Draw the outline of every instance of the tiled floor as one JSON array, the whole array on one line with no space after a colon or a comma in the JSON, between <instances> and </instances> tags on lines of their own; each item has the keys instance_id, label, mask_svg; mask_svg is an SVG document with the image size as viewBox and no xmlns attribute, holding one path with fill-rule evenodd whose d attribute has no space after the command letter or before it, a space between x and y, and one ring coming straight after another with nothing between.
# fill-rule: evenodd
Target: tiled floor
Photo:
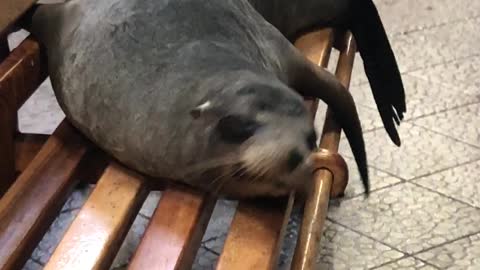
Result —
<instances>
[{"instance_id":1,"label":"tiled floor","mask_svg":"<svg viewBox=\"0 0 480 270\"><path fill-rule=\"evenodd\" d=\"M358 104L367 145L373 193L366 201L361 195L362 189L349 147L344 140L340 148L350 166L351 179L344 199L331 202L328 217L321 244L322 248L317 260L319 269L480 269L480 119L480 0L375 0L388 32L402 72L407 94L408 110L405 123L399 128L403 144L400 149L390 143L380 121L361 63L361 59L357 58L352 86L352 92ZM21 130L50 133L63 117L47 81L20 111ZM219 201L195 262L194 269L213 269L224 240L236 203L228 201ZM90 189L78 190L74 193L24 269L41 269L65 230L89 194ZM134 250L159 198L160 193L152 193L130 231L114 264L113 269L124 269L130 255ZM298 227L300 214L296 211L289 223L279 269L288 269Z\"/></svg>"}]
</instances>

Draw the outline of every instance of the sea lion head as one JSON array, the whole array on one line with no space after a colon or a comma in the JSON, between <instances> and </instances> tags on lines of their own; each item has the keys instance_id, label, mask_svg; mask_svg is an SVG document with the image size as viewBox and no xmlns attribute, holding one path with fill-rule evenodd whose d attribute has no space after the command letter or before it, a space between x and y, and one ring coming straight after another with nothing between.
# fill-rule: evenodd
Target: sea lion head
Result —
<instances>
[{"instance_id":1,"label":"sea lion head","mask_svg":"<svg viewBox=\"0 0 480 270\"><path fill-rule=\"evenodd\" d=\"M292 190L304 189L305 185L312 176L312 170L309 157L316 147L317 136L310 116L301 96L292 89L275 78L264 78L252 75L247 78L241 76L210 98L202 100L190 113L196 119L209 118L210 127L208 132L210 157L219 163L227 164L208 176L214 182L211 186L213 190L237 196L274 195L283 195Z\"/></svg>"}]
</instances>

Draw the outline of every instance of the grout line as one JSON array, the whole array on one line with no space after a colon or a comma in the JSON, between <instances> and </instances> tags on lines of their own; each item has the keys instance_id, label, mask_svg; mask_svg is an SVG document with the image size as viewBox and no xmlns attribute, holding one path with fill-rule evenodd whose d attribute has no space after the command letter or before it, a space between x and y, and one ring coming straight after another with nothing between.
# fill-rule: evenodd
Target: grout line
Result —
<instances>
[{"instance_id":1,"label":"grout line","mask_svg":"<svg viewBox=\"0 0 480 270\"><path fill-rule=\"evenodd\" d=\"M29 259L38 264L42 266L43 268L45 265L45 264L39 260L35 258L32 257L32 255Z\"/></svg>"},{"instance_id":2,"label":"grout line","mask_svg":"<svg viewBox=\"0 0 480 270\"><path fill-rule=\"evenodd\" d=\"M453 243L457 241L461 241L462 240L478 234L480 234L480 231L475 231L477 232L470 233L460 237L450 240L444 242L444 243L434 246L430 247L420 251L413 253L412 256L415 256L422 253L427 252L434 249Z\"/></svg>"},{"instance_id":3,"label":"grout line","mask_svg":"<svg viewBox=\"0 0 480 270\"><path fill-rule=\"evenodd\" d=\"M349 227L339 222L338 222L327 216L326 220L343 228L356 233L362 236L388 247L393 250L398 252L404 254L404 257L408 256L412 256L412 254L410 254L399 249L398 248L384 242L366 234L362 232L355 229Z\"/></svg>"},{"instance_id":4,"label":"grout line","mask_svg":"<svg viewBox=\"0 0 480 270\"><path fill-rule=\"evenodd\" d=\"M469 146L476 149L480 149L480 146L475 145L465 141L459 139L447 134L445 134L442 132L437 131L432 129L431 128L420 125L413 123L409 123L415 126L426 130L436 134L439 135L440 135L453 140L459 143L461 143ZM480 102L475 103L469 104L470 105L474 105L480 103ZM455 108L458 109L462 109L460 108ZM443 114L445 112L444 110Z\"/></svg>"},{"instance_id":5,"label":"grout line","mask_svg":"<svg viewBox=\"0 0 480 270\"><path fill-rule=\"evenodd\" d=\"M421 175L413 177L413 178L406 180L406 182L411 182L419 179L422 178L430 176L447 171L458 167L464 166L469 164L480 160L480 159L476 159L463 162L444 168L431 172Z\"/></svg>"},{"instance_id":6,"label":"grout line","mask_svg":"<svg viewBox=\"0 0 480 270\"><path fill-rule=\"evenodd\" d=\"M448 240L443 243L429 247L419 251L413 253L409 253L401 250L400 249L373 237L355 229L349 227L327 216L328 221L350 231L354 232L362 236L381 244L388 247L393 250L398 252L404 254L404 256L399 258L380 265L374 267L369 269L378 269L378 268L398 261L410 257L421 261L424 263L437 269L442 269L427 261L420 258L416 257L416 255L447 245L457 241L459 241L475 235L480 234L480 231L473 232L457 238L450 240Z\"/></svg>"},{"instance_id":7,"label":"grout line","mask_svg":"<svg viewBox=\"0 0 480 270\"><path fill-rule=\"evenodd\" d=\"M480 99L479 101L470 102L458 105L453 107L447 108L445 108L441 110L429 113L422 115L416 117L410 118L404 121L409 123L413 121L428 117L433 116L437 114L445 113L450 111L457 110L470 106L479 104L480 103ZM412 123L410 124L414 124L414 125L416 124ZM420 126L418 127L422 127L424 126Z\"/></svg>"},{"instance_id":8,"label":"grout line","mask_svg":"<svg viewBox=\"0 0 480 270\"><path fill-rule=\"evenodd\" d=\"M467 206L471 207L477 210L480 210L480 207L476 206L464 201L453 197L447 194L443 193L440 192L422 185L415 182L408 183L414 185L418 187L426 190L441 196L447 198L464 205Z\"/></svg>"},{"instance_id":9,"label":"grout line","mask_svg":"<svg viewBox=\"0 0 480 270\"><path fill-rule=\"evenodd\" d=\"M418 28L407 29L407 30L397 32L393 32L389 37L389 38L393 38L406 35L413 33L432 29L437 28L448 25L459 24L465 22L474 21L480 18L480 14L476 14L469 17L459 19L455 19L438 23L433 23L435 24L421 26Z\"/></svg>"},{"instance_id":10,"label":"grout line","mask_svg":"<svg viewBox=\"0 0 480 270\"><path fill-rule=\"evenodd\" d=\"M441 61L443 62L426 64L425 66L415 67L410 70L406 70L399 73L403 76L404 75L412 76L416 78L417 78L434 83L440 84L446 86L452 86L443 82L426 80L412 74L411 73L431 68L442 65L449 64L455 62L468 60L473 57L479 57L480 53L472 53L474 54L464 55L466 56L457 57L450 59L445 60ZM369 82L365 75L360 81L351 83L349 88L362 86L368 84L369 84ZM464 83L466 82L461 82Z\"/></svg>"},{"instance_id":11,"label":"grout line","mask_svg":"<svg viewBox=\"0 0 480 270\"><path fill-rule=\"evenodd\" d=\"M387 189L406 183L407 182L401 181L399 181L399 182L387 185L388 186L381 187L374 189L370 190L370 195L377 192L380 192ZM349 197L346 197L337 199L340 203L340 204L344 202L364 196L364 194L366 193L362 192L361 193L353 195Z\"/></svg>"},{"instance_id":12,"label":"grout line","mask_svg":"<svg viewBox=\"0 0 480 270\"><path fill-rule=\"evenodd\" d=\"M370 268L368 269L371 270L380 269L380 267L386 266L393 263L403 260L403 259L412 258L416 260L418 260L425 264L425 265L433 267L435 269L442 270L442 269L433 264L429 262L419 258L412 255L409 255L393 260Z\"/></svg>"},{"instance_id":13,"label":"grout line","mask_svg":"<svg viewBox=\"0 0 480 270\"><path fill-rule=\"evenodd\" d=\"M217 256L221 256L219 255L221 254L216 251L210 248L207 248L209 247L203 245L202 247L207 251Z\"/></svg>"},{"instance_id":14,"label":"grout line","mask_svg":"<svg viewBox=\"0 0 480 270\"><path fill-rule=\"evenodd\" d=\"M82 206L70 208L70 209L61 210L60 213L60 214L69 213L74 211L79 210L84 206L82 204ZM58 215L57 216L58 218Z\"/></svg>"},{"instance_id":15,"label":"grout line","mask_svg":"<svg viewBox=\"0 0 480 270\"><path fill-rule=\"evenodd\" d=\"M151 220L152 219L151 215L150 217L140 212L138 212L138 216L140 216L148 220ZM152 215L153 217L153 214Z\"/></svg>"}]
</instances>

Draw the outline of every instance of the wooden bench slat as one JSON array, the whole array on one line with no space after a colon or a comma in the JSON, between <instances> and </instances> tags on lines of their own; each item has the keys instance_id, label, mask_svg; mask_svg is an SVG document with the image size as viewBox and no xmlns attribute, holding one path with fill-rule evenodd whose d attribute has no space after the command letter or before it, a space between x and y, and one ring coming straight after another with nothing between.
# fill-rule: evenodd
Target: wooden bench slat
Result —
<instances>
[{"instance_id":1,"label":"wooden bench slat","mask_svg":"<svg viewBox=\"0 0 480 270\"><path fill-rule=\"evenodd\" d=\"M0 201L0 269L19 269L26 261L58 213L76 183L76 179L71 177L89 148L91 147L67 122L63 121L30 164L28 168L22 173Z\"/></svg>"},{"instance_id":2,"label":"wooden bench slat","mask_svg":"<svg viewBox=\"0 0 480 270\"><path fill-rule=\"evenodd\" d=\"M44 269L63 269L67 270L82 269L97 269L101 270L108 269L116 255L134 219L147 195L147 191L145 187L144 178L136 173L114 162L109 165L99 180L96 186L63 237Z\"/></svg>"},{"instance_id":3,"label":"wooden bench slat","mask_svg":"<svg viewBox=\"0 0 480 270\"><path fill-rule=\"evenodd\" d=\"M48 76L48 68L46 55L40 46L40 44L31 36L29 36L18 45L8 56L5 60L0 63L0 95L9 98L14 98L15 102L14 112L17 111Z\"/></svg>"},{"instance_id":4,"label":"wooden bench slat","mask_svg":"<svg viewBox=\"0 0 480 270\"><path fill-rule=\"evenodd\" d=\"M14 134L17 129L17 111L45 79L47 75L46 62L45 56L40 48L39 44L30 37L28 37L17 47L9 54L7 58L0 63L0 132L0 158L0 196L7 190L15 178L15 165ZM12 1L0 1L3 2L12 3Z\"/></svg>"},{"instance_id":5,"label":"wooden bench slat","mask_svg":"<svg viewBox=\"0 0 480 270\"><path fill-rule=\"evenodd\" d=\"M2 0L0 3L0 37L5 34L6 31L30 8L38 1L36 0L20 0L8 1Z\"/></svg>"},{"instance_id":6,"label":"wooden bench slat","mask_svg":"<svg viewBox=\"0 0 480 270\"><path fill-rule=\"evenodd\" d=\"M318 255L323 228L327 213L331 187L333 183L333 175L327 170L320 170L314 175L313 191L307 199L305 206L304 215L297 244L292 262L292 269L299 270L310 270L317 269L315 262ZM341 41L342 45L341 51L336 70L336 76L348 91L356 51L356 47L351 34L346 34ZM341 134L341 129L335 121L331 110L327 108L327 113L321 140L320 147L337 152Z\"/></svg>"},{"instance_id":7,"label":"wooden bench slat","mask_svg":"<svg viewBox=\"0 0 480 270\"><path fill-rule=\"evenodd\" d=\"M288 199L270 201L266 203L241 201L238 206L235 214L216 269L221 270L253 270L276 269L278 256L286 227L292 210L295 195L291 194Z\"/></svg>"},{"instance_id":8,"label":"wooden bench slat","mask_svg":"<svg viewBox=\"0 0 480 270\"><path fill-rule=\"evenodd\" d=\"M147 229L138 248L129 265L129 270L141 270L146 269L157 270L190 269L191 267L215 205L216 199L210 196L202 194L189 188L176 189L168 189L164 191L158 205Z\"/></svg>"},{"instance_id":9,"label":"wooden bench slat","mask_svg":"<svg viewBox=\"0 0 480 270\"><path fill-rule=\"evenodd\" d=\"M17 172L23 172L34 158L43 146L50 136L42 134L26 134L20 133L15 136L15 168Z\"/></svg>"}]
</instances>

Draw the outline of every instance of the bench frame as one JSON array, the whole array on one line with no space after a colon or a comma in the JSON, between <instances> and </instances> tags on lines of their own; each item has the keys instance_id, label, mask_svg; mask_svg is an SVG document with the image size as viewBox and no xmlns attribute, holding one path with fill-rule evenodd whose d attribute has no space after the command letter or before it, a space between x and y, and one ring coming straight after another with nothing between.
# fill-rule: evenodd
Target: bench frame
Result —
<instances>
[{"instance_id":1,"label":"bench frame","mask_svg":"<svg viewBox=\"0 0 480 270\"><path fill-rule=\"evenodd\" d=\"M95 188L56 248L45 269L108 269L150 189L162 189L162 196L140 243L127 269L190 269L216 202L216 198L189 188L169 183L154 187L149 186L145 176L136 173L118 164L93 145L64 120L51 136L38 134L23 134L18 131L17 111L47 77L47 64L44 49L30 35L16 48L9 52L6 36L15 24L33 5L34 0L17 0L0 2L0 9L12 13L4 20L0 18L0 158L0 245L0 269L21 269L58 213L80 177L96 183ZM275 269L287 222L290 216L295 197L293 193L286 199L277 199L261 205L248 201L239 202L216 269ZM304 214L291 268L301 270L314 269L331 193L333 189L344 190L346 183L333 182L334 176L329 170L322 169L315 172L313 191L305 200ZM327 66L332 48L337 48L340 53L335 74L341 83L348 89L356 51L354 39L350 33L337 33L332 29L325 29L308 33L296 40L295 45L308 59L322 67ZM334 121L332 113L328 108L319 147L334 153L338 151L341 129ZM317 110L318 100L306 100L314 118Z\"/></svg>"}]
</instances>

